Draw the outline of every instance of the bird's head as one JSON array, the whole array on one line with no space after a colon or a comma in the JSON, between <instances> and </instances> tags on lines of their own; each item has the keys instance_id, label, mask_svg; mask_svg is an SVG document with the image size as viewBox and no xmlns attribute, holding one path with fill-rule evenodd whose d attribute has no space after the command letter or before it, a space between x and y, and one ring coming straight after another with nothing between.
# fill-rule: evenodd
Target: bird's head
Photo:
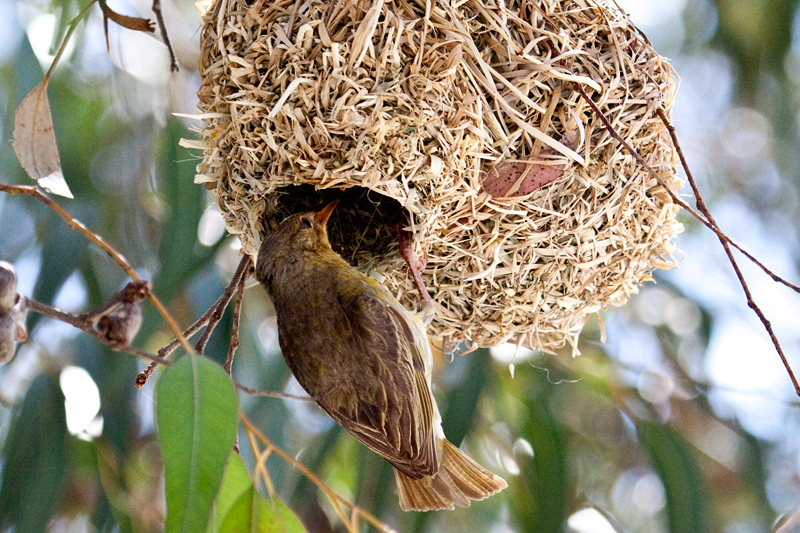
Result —
<instances>
[{"instance_id":1,"label":"bird's head","mask_svg":"<svg viewBox=\"0 0 800 533\"><path fill-rule=\"evenodd\" d=\"M259 251L256 268L256 278L261 279L276 260L281 261L291 260L294 256L298 258L307 252L322 253L332 250L328 239L326 226L329 219L338 202L338 198L320 210L294 214L285 219L270 233L263 240Z\"/></svg>"}]
</instances>

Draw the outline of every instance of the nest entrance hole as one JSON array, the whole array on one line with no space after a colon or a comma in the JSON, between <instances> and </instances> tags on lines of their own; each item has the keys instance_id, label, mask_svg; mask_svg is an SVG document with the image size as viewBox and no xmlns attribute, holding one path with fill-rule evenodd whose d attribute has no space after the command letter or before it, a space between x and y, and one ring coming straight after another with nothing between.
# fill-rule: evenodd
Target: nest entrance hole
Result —
<instances>
[{"instance_id":1,"label":"nest entrance hole","mask_svg":"<svg viewBox=\"0 0 800 533\"><path fill-rule=\"evenodd\" d=\"M398 246L397 223L407 224L408 215L397 201L372 190L362 187L336 188L317 190L313 185L289 185L275 192L275 202L271 209L267 209L263 217L263 225L269 231L285 218L295 213L317 210L338 198L339 202L327 225L329 239L334 250L355 267L360 267L384 256Z\"/></svg>"}]
</instances>

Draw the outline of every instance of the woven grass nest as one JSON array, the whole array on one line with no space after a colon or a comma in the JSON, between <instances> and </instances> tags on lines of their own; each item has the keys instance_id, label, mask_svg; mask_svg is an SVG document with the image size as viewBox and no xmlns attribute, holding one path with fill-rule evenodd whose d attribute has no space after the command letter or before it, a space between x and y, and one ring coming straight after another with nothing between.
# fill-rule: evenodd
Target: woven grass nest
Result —
<instances>
[{"instance_id":1,"label":"woven grass nest","mask_svg":"<svg viewBox=\"0 0 800 533\"><path fill-rule=\"evenodd\" d=\"M215 192L229 231L239 236L245 253L256 254L261 235L290 213L315 208L337 197L341 200L328 226L333 246L353 265L383 282L410 310L420 302L408 269L398 251L397 222L411 230L416 254L428 260L423 277L438 306L428 333L445 345L493 346L510 341L548 351L575 342L589 315L625 302L654 269L675 267L673 236L682 230L669 196L615 139L573 87L577 82L592 98L619 132L675 191L683 184L675 174L676 158L666 130L655 113L659 107L669 114L676 86L673 70L618 8L596 0L446 0L437 2L418 0L216 0L204 16L201 43L199 107L206 124L196 145L205 150L196 180Z\"/></svg>"}]
</instances>

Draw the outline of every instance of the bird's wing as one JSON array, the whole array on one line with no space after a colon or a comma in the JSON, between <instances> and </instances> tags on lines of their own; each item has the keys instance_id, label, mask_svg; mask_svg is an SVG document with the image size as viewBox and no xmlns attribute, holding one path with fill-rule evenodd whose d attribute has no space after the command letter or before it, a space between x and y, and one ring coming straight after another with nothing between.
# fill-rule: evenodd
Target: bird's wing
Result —
<instances>
[{"instance_id":1,"label":"bird's wing","mask_svg":"<svg viewBox=\"0 0 800 533\"><path fill-rule=\"evenodd\" d=\"M424 331L408 322L415 319L402 308L398 309L379 292L361 290L339 298L339 304L349 323L349 333L335 349L348 351L343 356L354 360L362 375L354 377L356 386L329 390L317 398L318 403L331 417L362 442L385 458L400 471L413 478L434 474L439 470L435 436L432 430L435 408L426 372L426 359L421 351L429 349Z\"/></svg>"}]
</instances>

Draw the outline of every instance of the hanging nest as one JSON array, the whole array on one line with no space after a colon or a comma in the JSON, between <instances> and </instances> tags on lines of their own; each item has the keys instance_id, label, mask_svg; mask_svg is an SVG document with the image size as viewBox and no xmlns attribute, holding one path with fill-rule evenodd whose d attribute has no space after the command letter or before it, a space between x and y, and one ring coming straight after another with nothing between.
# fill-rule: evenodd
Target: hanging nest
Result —
<instances>
[{"instance_id":1,"label":"hanging nest","mask_svg":"<svg viewBox=\"0 0 800 533\"><path fill-rule=\"evenodd\" d=\"M261 235L290 213L315 208L336 197L341 200L329 225L332 244L352 265L380 280L411 310L420 300L398 248L396 225L400 222L411 231L416 254L427 261L423 276L439 310L428 332L450 346L466 340L472 346L491 346L511 341L546 350L572 343L590 314L625 302L654 268L674 268L672 237L682 230L669 196L615 139L575 89L577 83L591 96L616 129L674 191L683 185L675 173L676 156L656 110L670 111L676 85L672 69L618 8L593 0L429 0L301 0L216 0L202 20L199 107L207 125L194 145L205 149L196 180L215 192L229 231L240 238L245 253L256 254Z\"/></svg>"}]
</instances>

